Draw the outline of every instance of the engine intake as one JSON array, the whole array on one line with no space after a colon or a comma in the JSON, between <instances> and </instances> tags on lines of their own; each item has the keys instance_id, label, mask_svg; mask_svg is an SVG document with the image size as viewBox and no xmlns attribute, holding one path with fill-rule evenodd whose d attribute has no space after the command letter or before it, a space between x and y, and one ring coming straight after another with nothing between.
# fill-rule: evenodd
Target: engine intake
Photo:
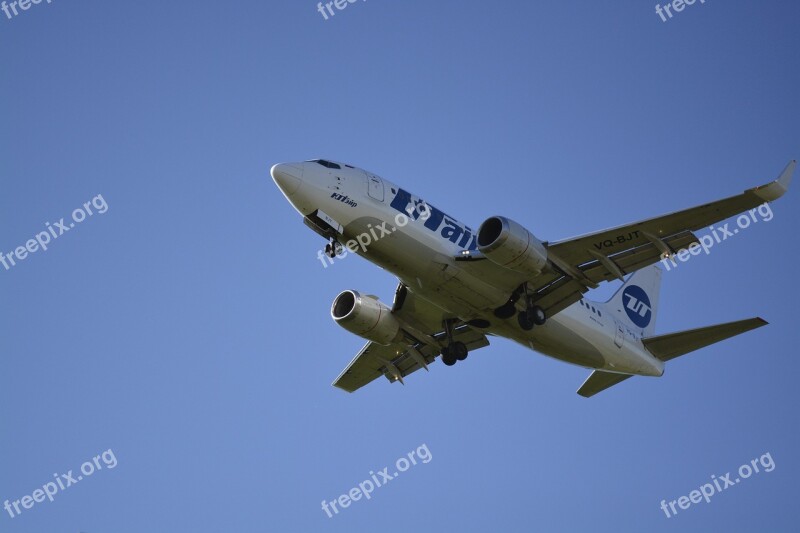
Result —
<instances>
[{"instance_id":1,"label":"engine intake","mask_svg":"<svg viewBox=\"0 0 800 533\"><path fill-rule=\"evenodd\" d=\"M401 325L388 307L372 296L361 294L353 290L348 290L339 294L332 303L331 315L335 322L348 331L373 342L383 345L388 345L402 339Z\"/></svg>"},{"instance_id":2,"label":"engine intake","mask_svg":"<svg viewBox=\"0 0 800 533\"><path fill-rule=\"evenodd\" d=\"M478 250L492 262L516 272L534 276L539 275L547 263L547 251L542 242L521 225L507 218L500 216L493 216L482 223L478 231Z\"/></svg>"}]
</instances>

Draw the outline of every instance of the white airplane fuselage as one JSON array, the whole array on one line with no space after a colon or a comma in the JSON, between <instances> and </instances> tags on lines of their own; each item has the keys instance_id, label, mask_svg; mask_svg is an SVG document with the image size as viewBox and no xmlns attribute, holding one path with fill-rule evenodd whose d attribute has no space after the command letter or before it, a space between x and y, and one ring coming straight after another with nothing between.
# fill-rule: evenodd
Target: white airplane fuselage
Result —
<instances>
[{"instance_id":1,"label":"white airplane fuselage","mask_svg":"<svg viewBox=\"0 0 800 533\"><path fill-rule=\"evenodd\" d=\"M315 162L276 164L271 171L274 180L292 206L305 217L316 216L340 231L339 241L352 251L395 275L418 296L464 321L482 319L491 323L483 332L511 339L533 350L575 365L612 372L650 376L662 376L665 364L649 353L641 341L643 331L633 329L615 317L622 311L602 303L583 300L548 318L545 324L525 332L514 318L503 320L495 317L492 310L507 302L511 293L525 280L525 276L511 270L498 280L496 266L484 261L462 262L454 260L463 250L476 248L478 232L398 186L367 171L340 163L327 162L331 167ZM490 269L493 275L482 276L482 271Z\"/></svg>"}]
</instances>

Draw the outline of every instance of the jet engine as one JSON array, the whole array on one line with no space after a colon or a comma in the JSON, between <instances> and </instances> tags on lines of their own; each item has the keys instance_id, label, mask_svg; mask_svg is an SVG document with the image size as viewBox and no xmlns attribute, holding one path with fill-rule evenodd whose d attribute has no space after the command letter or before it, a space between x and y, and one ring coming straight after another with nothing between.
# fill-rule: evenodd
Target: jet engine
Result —
<instances>
[{"instance_id":1,"label":"jet engine","mask_svg":"<svg viewBox=\"0 0 800 533\"><path fill-rule=\"evenodd\" d=\"M496 216L488 219L481 224L478 233L478 250L491 261L499 265L519 273L534 276L539 275L547 263L547 251L543 244L525 228L517 223L505 217Z\"/></svg>"},{"instance_id":2,"label":"jet engine","mask_svg":"<svg viewBox=\"0 0 800 533\"><path fill-rule=\"evenodd\" d=\"M389 308L373 296L361 294L353 290L346 290L338 295L332 304L331 315L335 322L348 331L376 343L383 345L388 345L402 339L401 325Z\"/></svg>"}]
</instances>

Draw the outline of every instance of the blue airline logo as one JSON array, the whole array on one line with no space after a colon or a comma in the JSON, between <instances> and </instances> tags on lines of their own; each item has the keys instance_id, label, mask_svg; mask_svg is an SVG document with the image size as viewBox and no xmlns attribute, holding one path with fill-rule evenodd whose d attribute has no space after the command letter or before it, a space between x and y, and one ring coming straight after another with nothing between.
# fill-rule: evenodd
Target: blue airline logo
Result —
<instances>
[{"instance_id":1,"label":"blue airline logo","mask_svg":"<svg viewBox=\"0 0 800 533\"><path fill-rule=\"evenodd\" d=\"M431 231L438 233L440 237L458 245L461 249L472 250L477 249L477 236L472 229L460 223L453 218L419 198L398 187L398 191L390 205L394 209L414 220L421 218L425 221L424 226Z\"/></svg>"},{"instance_id":2,"label":"blue airline logo","mask_svg":"<svg viewBox=\"0 0 800 533\"><path fill-rule=\"evenodd\" d=\"M624 309L630 320L636 325L641 328L645 328L651 323L652 313L651 303L645 291L640 287L636 285L632 285L625 288L622 295Z\"/></svg>"}]
</instances>

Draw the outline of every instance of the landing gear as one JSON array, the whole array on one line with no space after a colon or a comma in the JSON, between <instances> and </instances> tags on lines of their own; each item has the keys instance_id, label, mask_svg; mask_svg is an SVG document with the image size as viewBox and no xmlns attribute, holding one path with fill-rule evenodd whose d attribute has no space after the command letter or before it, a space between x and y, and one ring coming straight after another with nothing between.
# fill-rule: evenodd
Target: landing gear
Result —
<instances>
[{"instance_id":1,"label":"landing gear","mask_svg":"<svg viewBox=\"0 0 800 533\"><path fill-rule=\"evenodd\" d=\"M522 287L522 292L525 296L526 309L520 312L517 317L518 323L521 328L526 331L532 330L535 324L536 325L540 326L546 323L547 318L546 314L542 308L534 303L532 296L529 295L527 291L527 286L525 283ZM511 299L504 307L511 305ZM514 295L512 295L512 300L514 299ZM495 310L496 315L498 310Z\"/></svg>"},{"instance_id":2,"label":"landing gear","mask_svg":"<svg viewBox=\"0 0 800 533\"><path fill-rule=\"evenodd\" d=\"M444 364L448 366L453 366L458 361L462 361L466 359L468 355L468 350L464 342L456 341L443 348L441 353Z\"/></svg>"},{"instance_id":3,"label":"landing gear","mask_svg":"<svg viewBox=\"0 0 800 533\"><path fill-rule=\"evenodd\" d=\"M468 355L468 350L466 346L463 342L456 341L449 347L451 352L453 353L458 361L462 361L466 359Z\"/></svg>"},{"instance_id":4,"label":"landing gear","mask_svg":"<svg viewBox=\"0 0 800 533\"><path fill-rule=\"evenodd\" d=\"M452 366L458 361L462 361L466 359L468 355L468 348L462 341L453 341L453 325L456 320L446 320L444 323L445 331L448 343L442 350L441 353L443 363L448 366Z\"/></svg>"},{"instance_id":5,"label":"landing gear","mask_svg":"<svg viewBox=\"0 0 800 533\"><path fill-rule=\"evenodd\" d=\"M526 331L532 330L534 326L534 323L528 312L529 311L523 311L518 314L517 318L520 328Z\"/></svg>"},{"instance_id":6,"label":"landing gear","mask_svg":"<svg viewBox=\"0 0 800 533\"><path fill-rule=\"evenodd\" d=\"M507 302L499 308L495 309L494 313L496 317L504 320L512 317L516 311L516 303L522 295L525 290L525 285L523 284L514 291Z\"/></svg>"},{"instance_id":7,"label":"landing gear","mask_svg":"<svg viewBox=\"0 0 800 533\"><path fill-rule=\"evenodd\" d=\"M546 315L543 309L539 306L533 305L528 312L533 320L534 324L539 325L539 326L544 325L547 319Z\"/></svg>"},{"instance_id":8,"label":"landing gear","mask_svg":"<svg viewBox=\"0 0 800 533\"><path fill-rule=\"evenodd\" d=\"M447 346L442 349L441 355L442 361L446 366L453 366L457 362L457 358L449 346Z\"/></svg>"},{"instance_id":9,"label":"landing gear","mask_svg":"<svg viewBox=\"0 0 800 533\"><path fill-rule=\"evenodd\" d=\"M342 252L343 248L342 244L335 239L331 239L331 241L326 245L325 250L325 254L332 259L334 258Z\"/></svg>"},{"instance_id":10,"label":"landing gear","mask_svg":"<svg viewBox=\"0 0 800 533\"><path fill-rule=\"evenodd\" d=\"M546 321L546 316L544 310L538 306L534 305L524 311L521 311L518 315L518 322L521 328L526 331L529 331L533 329L534 325L543 325Z\"/></svg>"}]
</instances>

